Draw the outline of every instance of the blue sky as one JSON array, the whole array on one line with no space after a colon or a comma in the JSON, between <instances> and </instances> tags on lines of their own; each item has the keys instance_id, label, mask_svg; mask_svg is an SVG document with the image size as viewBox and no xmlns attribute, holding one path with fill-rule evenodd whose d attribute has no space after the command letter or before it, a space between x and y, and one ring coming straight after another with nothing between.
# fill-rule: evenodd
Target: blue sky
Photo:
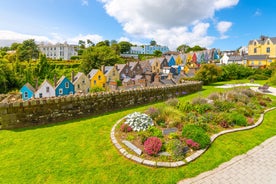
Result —
<instances>
[{"instance_id":1,"label":"blue sky","mask_svg":"<svg viewBox=\"0 0 276 184\"><path fill-rule=\"evenodd\" d=\"M0 2L0 46L32 38L39 42L41 41L54 43L67 41L69 43L76 44L80 39L85 40L89 39L96 43L102 40L106 40L129 41L136 44L148 44L150 40L154 39L159 44L168 46L172 50L183 43L191 46L198 45L209 48L218 48L222 50L229 50L236 49L241 46L246 46L249 40L258 39L260 35L266 35L272 37L276 37L276 25L274 20L276 16L276 11L272 8L276 8L276 1L270 0L181 0L80 0L9 0Z\"/></svg>"}]
</instances>

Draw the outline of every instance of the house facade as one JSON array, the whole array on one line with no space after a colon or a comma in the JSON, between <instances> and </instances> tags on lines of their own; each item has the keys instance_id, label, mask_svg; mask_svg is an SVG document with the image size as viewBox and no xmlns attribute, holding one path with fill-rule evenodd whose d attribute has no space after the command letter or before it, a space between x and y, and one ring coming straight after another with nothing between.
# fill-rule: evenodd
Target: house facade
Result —
<instances>
[{"instance_id":1,"label":"house facade","mask_svg":"<svg viewBox=\"0 0 276 184\"><path fill-rule=\"evenodd\" d=\"M83 73L82 72L78 72L76 76L73 76L73 81L75 93L85 93L83 94L89 93L90 85L90 81L88 77Z\"/></svg>"},{"instance_id":2,"label":"house facade","mask_svg":"<svg viewBox=\"0 0 276 184\"><path fill-rule=\"evenodd\" d=\"M62 76L57 83L56 87L55 88L55 92L56 96L64 96L72 94L76 93L75 92L73 83L67 78L64 76Z\"/></svg>"},{"instance_id":3,"label":"house facade","mask_svg":"<svg viewBox=\"0 0 276 184\"><path fill-rule=\"evenodd\" d=\"M101 70L97 69L93 69L89 72L88 77L90 81L90 89L97 87L104 88L105 88L106 83L106 79L105 76Z\"/></svg>"},{"instance_id":4,"label":"house facade","mask_svg":"<svg viewBox=\"0 0 276 184\"><path fill-rule=\"evenodd\" d=\"M47 58L56 59L71 60L69 59L73 56L77 56L78 55L77 48L79 46L75 45L70 45L65 42L66 43L60 44L62 43L52 44L46 44L42 43L38 45L39 48L42 53L46 55Z\"/></svg>"},{"instance_id":5,"label":"house facade","mask_svg":"<svg viewBox=\"0 0 276 184\"><path fill-rule=\"evenodd\" d=\"M141 66L139 61L137 62L130 62L126 63L130 66L129 67L130 70L129 77L133 78L137 75L141 75L143 73L143 69L142 66Z\"/></svg>"},{"instance_id":6,"label":"house facade","mask_svg":"<svg viewBox=\"0 0 276 184\"><path fill-rule=\"evenodd\" d=\"M34 97L35 90L31 84L27 83L20 89L20 91L22 95L22 99L25 101L30 99Z\"/></svg>"},{"instance_id":7,"label":"house facade","mask_svg":"<svg viewBox=\"0 0 276 184\"><path fill-rule=\"evenodd\" d=\"M38 88L34 95L35 95L35 98L54 97L55 95L55 90L51 83L50 83L46 78L43 82Z\"/></svg>"},{"instance_id":8,"label":"house facade","mask_svg":"<svg viewBox=\"0 0 276 184\"><path fill-rule=\"evenodd\" d=\"M271 37L261 36L260 39L257 40L257 39L249 41L248 48L248 54L247 61L247 65L251 67L259 67L257 68L267 67L271 63L276 61L276 37Z\"/></svg>"},{"instance_id":9,"label":"house facade","mask_svg":"<svg viewBox=\"0 0 276 184\"><path fill-rule=\"evenodd\" d=\"M119 73L116 67L117 66L102 66L102 71L104 74L106 79L106 83L110 83L111 81L115 82L119 80L120 78Z\"/></svg>"},{"instance_id":10,"label":"house facade","mask_svg":"<svg viewBox=\"0 0 276 184\"><path fill-rule=\"evenodd\" d=\"M130 52L132 54L154 54L154 50L155 51L157 50L163 52L161 53L165 53L169 51L169 48L167 46L155 45L145 45L141 46L136 46L131 47Z\"/></svg>"}]
</instances>

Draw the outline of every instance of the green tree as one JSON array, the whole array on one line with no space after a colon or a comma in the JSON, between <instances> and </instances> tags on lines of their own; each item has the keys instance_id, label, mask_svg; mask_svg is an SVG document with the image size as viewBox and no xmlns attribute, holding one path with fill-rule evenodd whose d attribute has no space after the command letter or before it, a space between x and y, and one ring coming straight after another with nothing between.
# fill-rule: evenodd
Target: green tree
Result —
<instances>
[{"instance_id":1,"label":"green tree","mask_svg":"<svg viewBox=\"0 0 276 184\"><path fill-rule=\"evenodd\" d=\"M14 44L13 42L10 48L12 50L17 50L17 49L21 44L22 43L18 43L14 42Z\"/></svg>"},{"instance_id":2,"label":"green tree","mask_svg":"<svg viewBox=\"0 0 276 184\"><path fill-rule=\"evenodd\" d=\"M130 42L124 41L122 41L118 43L120 47L120 53L129 53L132 45Z\"/></svg>"},{"instance_id":3,"label":"green tree","mask_svg":"<svg viewBox=\"0 0 276 184\"><path fill-rule=\"evenodd\" d=\"M37 44L36 44L34 39L30 39L28 40L24 40L22 44L18 46L17 51L17 56L20 62L21 61L29 61L31 59L37 59L39 55L39 50Z\"/></svg>"},{"instance_id":4,"label":"green tree","mask_svg":"<svg viewBox=\"0 0 276 184\"><path fill-rule=\"evenodd\" d=\"M36 77L41 78L39 79L43 79L47 78L48 74L50 73L49 68L50 70L50 64L49 64L45 54L41 54L39 58L38 64L36 66L35 71L36 71L35 73Z\"/></svg>"},{"instance_id":5,"label":"green tree","mask_svg":"<svg viewBox=\"0 0 276 184\"><path fill-rule=\"evenodd\" d=\"M187 53L190 48L188 45L183 44L177 47L177 51L180 52Z\"/></svg>"},{"instance_id":6,"label":"green tree","mask_svg":"<svg viewBox=\"0 0 276 184\"><path fill-rule=\"evenodd\" d=\"M152 46L158 45L157 44L155 40L151 40L150 43L151 47Z\"/></svg>"},{"instance_id":7,"label":"green tree","mask_svg":"<svg viewBox=\"0 0 276 184\"><path fill-rule=\"evenodd\" d=\"M218 78L219 78L222 73L222 69L214 64L202 64L200 68L196 73L195 78L198 80L203 81L204 84L209 84L213 82L216 82Z\"/></svg>"},{"instance_id":8,"label":"green tree","mask_svg":"<svg viewBox=\"0 0 276 184\"><path fill-rule=\"evenodd\" d=\"M85 49L85 41L81 40L79 40L78 45L80 49Z\"/></svg>"},{"instance_id":9,"label":"green tree","mask_svg":"<svg viewBox=\"0 0 276 184\"><path fill-rule=\"evenodd\" d=\"M160 50L156 50L153 52L154 56L158 57L162 56L162 52Z\"/></svg>"},{"instance_id":10,"label":"green tree","mask_svg":"<svg viewBox=\"0 0 276 184\"><path fill-rule=\"evenodd\" d=\"M123 61L120 57L116 52L115 50L108 46L103 45L105 46L88 47L90 48L85 49L83 53L80 67L83 72L87 73L92 69L99 69L102 65L106 65L112 66L117 63L122 63Z\"/></svg>"},{"instance_id":11,"label":"green tree","mask_svg":"<svg viewBox=\"0 0 276 184\"><path fill-rule=\"evenodd\" d=\"M95 44L89 39L87 39L87 41L88 47L93 46L95 46Z\"/></svg>"}]
</instances>

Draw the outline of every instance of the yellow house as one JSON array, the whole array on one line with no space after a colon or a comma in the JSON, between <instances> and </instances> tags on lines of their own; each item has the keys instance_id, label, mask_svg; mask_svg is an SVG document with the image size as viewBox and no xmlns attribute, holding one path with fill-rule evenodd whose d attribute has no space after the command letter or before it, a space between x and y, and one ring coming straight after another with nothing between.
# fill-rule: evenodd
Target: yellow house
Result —
<instances>
[{"instance_id":1,"label":"yellow house","mask_svg":"<svg viewBox=\"0 0 276 184\"><path fill-rule=\"evenodd\" d=\"M271 37L261 36L259 40L251 40L248 45L248 49L247 66L258 68L263 68L270 65L271 62L275 62L276 60L276 37Z\"/></svg>"},{"instance_id":2,"label":"yellow house","mask_svg":"<svg viewBox=\"0 0 276 184\"><path fill-rule=\"evenodd\" d=\"M150 59L149 62L151 66L151 69L152 73L155 73L159 74L161 72L160 65L160 61L159 63L158 58L152 58L154 59Z\"/></svg>"},{"instance_id":3,"label":"yellow house","mask_svg":"<svg viewBox=\"0 0 276 184\"><path fill-rule=\"evenodd\" d=\"M105 88L106 80L106 78L102 71L98 69L92 69L88 75L88 77L90 80L90 88L98 87Z\"/></svg>"},{"instance_id":4,"label":"yellow house","mask_svg":"<svg viewBox=\"0 0 276 184\"><path fill-rule=\"evenodd\" d=\"M183 64L182 58L180 53L179 55L176 56L175 61L176 65L180 65Z\"/></svg>"}]
</instances>

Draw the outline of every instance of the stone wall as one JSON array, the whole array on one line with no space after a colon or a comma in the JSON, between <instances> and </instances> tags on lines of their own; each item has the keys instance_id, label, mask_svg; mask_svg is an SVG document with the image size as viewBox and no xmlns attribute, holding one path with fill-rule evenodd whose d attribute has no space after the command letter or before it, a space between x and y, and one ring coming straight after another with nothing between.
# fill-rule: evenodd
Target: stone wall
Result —
<instances>
[{"instance_id":1,"label":"stone wall","mask_svg":"<svg viewBox=\"0 0 276 184\"><path fill-rule=\"evenodd\" d=\"M189 82L187 83L178 85L170 86L156 87L137 89L125 91L120 91L96 93L78 96L74 95L63 97L59 97L43 99L35 99L23 102L5 103L0 103L0 129L11 129L21 127L25 127L58 122L94 115L98 115L120 109L166 100L170 98L181 96L198 91L202 89L202 82Z\"/></svg>"}]
</instances>

